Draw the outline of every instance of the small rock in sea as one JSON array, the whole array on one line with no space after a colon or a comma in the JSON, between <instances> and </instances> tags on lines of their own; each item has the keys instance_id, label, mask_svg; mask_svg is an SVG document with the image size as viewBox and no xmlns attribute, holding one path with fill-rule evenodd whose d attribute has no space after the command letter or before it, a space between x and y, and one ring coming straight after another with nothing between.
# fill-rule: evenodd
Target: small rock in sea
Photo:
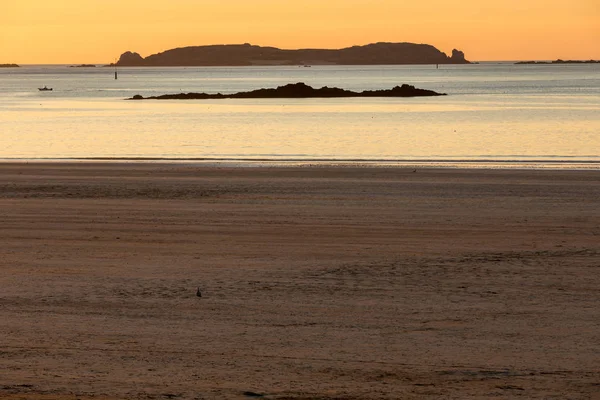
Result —
<instances>
[{"instance_id":1,"label":"small rock in sea","mask_svg":"<svg viewBox=\"0 0 600 400\"><path fill-rule=\"evenodd\" d=\"M199 286L197 289L196 296L198 297L202 297L202 295Z\"/></svg>"}]
</instances>

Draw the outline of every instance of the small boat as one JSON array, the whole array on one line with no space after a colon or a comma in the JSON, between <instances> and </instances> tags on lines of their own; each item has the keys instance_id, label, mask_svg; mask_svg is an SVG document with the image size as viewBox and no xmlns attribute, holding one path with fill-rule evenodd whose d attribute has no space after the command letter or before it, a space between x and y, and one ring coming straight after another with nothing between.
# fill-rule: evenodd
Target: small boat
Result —
<instances>
[{"instance_id":1,"label":"small boat","mask_svg":"<svg viewBox=\"0 0 600 400\"><path fill-rule=\"evenodd\" d=\"M46 86L42 87L44 88L38 88L39 91L52 91L53 89L54 88L49 88Z\"/></svg>"}]
</instances>

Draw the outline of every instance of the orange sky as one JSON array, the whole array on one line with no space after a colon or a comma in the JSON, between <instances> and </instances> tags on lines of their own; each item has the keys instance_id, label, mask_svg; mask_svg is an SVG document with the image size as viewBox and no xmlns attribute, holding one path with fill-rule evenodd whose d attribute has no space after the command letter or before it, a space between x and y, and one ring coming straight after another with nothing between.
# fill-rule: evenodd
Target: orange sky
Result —
<instances>
[{"instance_id":1,"label":"orange sky","mask_svg":"<svg viewBox=\"0 0 600 400\"><path fill-rule=\"evenodd\" d=\"M0 0L0 63L110 63L126 50L136 51L145 56L172 48L194 45L237 43L248 43L286 48L337 48L380 41L428 43L449 54L454 47L463 50L469 60L572 59L600 59L600 0L426 0L414 1L392 0Z\"/></svg>"}]
</instances>

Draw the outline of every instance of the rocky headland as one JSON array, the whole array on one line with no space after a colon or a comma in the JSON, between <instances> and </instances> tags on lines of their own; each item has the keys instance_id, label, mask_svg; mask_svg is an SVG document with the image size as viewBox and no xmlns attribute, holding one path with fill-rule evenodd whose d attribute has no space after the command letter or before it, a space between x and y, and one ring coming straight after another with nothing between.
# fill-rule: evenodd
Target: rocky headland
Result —
<instances>
[{"instance_id":1,"label":"rocky headland","mask_svg":"<svg viewBox=\"0 0 600 400\"><path fill-rule=\"evenodd\" d=\"M189 93L169 94L157 96L144 97L140 95L136 95L128 100L146 100L150 99L161 100L194 100L217 99L259 99L282 98L339 98L362 97L412 97L435 96L442 96L446 94L428 90L416 88L412 85L404 84L388 90L369 90L358 92L337 88L324 87L316 89L303 83L297 83L295 84L289 84L275 88L261 89L245 92L240 92L232 94L225 94Z\"/></svg>"},{"instance_id":2,"label":"rocky headland","mask_svg":"<svg viewBox=\"0 0 600 400\"><path fill-rule=\"evenodd\" d=\"M0 68L19 68L20 66L16 64L0 64Z\"/></svg>"},{"instance_id":3,"label":"rocky headland","mask_svg":"<svg viewBox=\"0 0 600 400\"><path fill-rule=\"evenodd\" d=\"M257 66L284 65L393 65L416 64L469 64L463 52L455 49L450 57L431 45L408 43L382 43L371 44L340 49L310 49L286 50L273 47L265 47L248 44L234 45L219 45L186 47L173 49L146 57L134 52L129 51L122 54L116 65L121 66Z\"/></svg>"}]
</instances>

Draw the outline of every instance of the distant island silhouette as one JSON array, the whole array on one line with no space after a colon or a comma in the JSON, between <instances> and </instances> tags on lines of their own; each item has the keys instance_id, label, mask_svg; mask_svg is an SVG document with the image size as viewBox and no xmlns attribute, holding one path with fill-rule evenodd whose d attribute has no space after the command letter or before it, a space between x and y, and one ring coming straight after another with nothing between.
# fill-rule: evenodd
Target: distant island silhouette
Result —
<instances>
[{"instance_id":1,"label":"distant island silhouette","mask_svg":"<svg viewBox=\"0 0 600 400\"><path fill-rule=\"evenodd\" d=\"M0 68L19 68L20 66L16 64L0 64Z\"/></svg>"},{"instance_id":2,"label":"distant island silhouette","mask_svg":"<svg viewBox=\"0 0 600 400\"><path fill-rule=\"evenodd\" d=\"M469 64L463 52L455 49L450 57L431 45L408 43L380 43L371 44L340 49L312 49L284 50L273 47L264 47L249 44L198 46L179 48L169 50L143 58L140 54L129 51L122 54L116 65L121 66L259 66L282 65L393 65L416 64Z\"/></svg>"},{"instance_id":3,"label":"distant island silhouette","mask_svg":"<svg viewBox=\"0 0 600 400\"><path fill-rule=\"evenodd\" d=\"M514 63L517 65L530 64L536 64L534 65L543 64L589 64L600 63L600 60L568 60L556 59L558 60L550 61L522 61Z\"/></svg>"},{"instance_id":4,"label":"distant island silhouette","mask_svg":"<svg viewBox=\"0 0 600 400\"><path fill-rule=\"evenodd\" d=\"M79 65L71 65L70 68L93 68L97 66L93 64L81 64Z\"/></svg>"},{"instance_id":5,"label":"distant island silhouette","mask_svg":"<svg viewBox=\"0 0 600 400\"><path fill-rule=\"evenodd\" d=\"M261 89L245 92L240 92L232 94L225 94L189 93L169 94L157 96L145 97L137 95L126 100L146 100L150 99L161 100L194 100L217 99L260 99L283 98L339 98L362 97L411 97L434 96L444 96L446 94L424 89L418 89L411 85L405 84L393 88L388 90L369 90L358 92L337 88L324 87L316 89L303 83L297 83L295 84L289 84L275 88Z\"/></svg>"}]
</instances>

